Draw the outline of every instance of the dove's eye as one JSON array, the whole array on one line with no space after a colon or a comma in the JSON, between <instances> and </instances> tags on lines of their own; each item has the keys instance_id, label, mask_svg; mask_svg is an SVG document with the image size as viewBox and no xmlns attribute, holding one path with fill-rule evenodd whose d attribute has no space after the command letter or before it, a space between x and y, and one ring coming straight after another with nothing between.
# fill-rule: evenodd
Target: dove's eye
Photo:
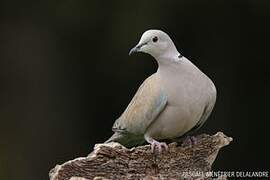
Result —
<instances>
[{"instance_id":1,"label":"dove's eye","mask_svg":"<svg viewBox=\"0 0 270 180\"><path fill-rule=\"evenodd\" d=\"M152 40L154 43L158 41L158 37L156 35Z\"/></svg>"}]
</instances>

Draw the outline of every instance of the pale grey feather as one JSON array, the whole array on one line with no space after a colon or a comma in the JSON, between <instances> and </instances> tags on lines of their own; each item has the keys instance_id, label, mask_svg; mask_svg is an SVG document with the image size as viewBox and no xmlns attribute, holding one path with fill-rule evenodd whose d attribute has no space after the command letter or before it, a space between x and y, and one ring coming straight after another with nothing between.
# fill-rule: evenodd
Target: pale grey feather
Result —
<instances>
[{"instance_id":1,"label":"pale grey feather","mask_svg":"<svg viewBox=\"0 0 270 180\"><path fill-rule=\"evenodd\" d=\"M156 60L158 64L158 68L157 72L145 80L124 112L116 121L113 126L115 133L107 142L115 141L119 142L130 147L131 146L142 143L145 140L153 146L159 146L159 150L165 143L160 143L156 140L169 139L173 139L183 135L194 128L202 126L211 113L216 100L216 89L210 78L208 77L192 63L178 52L173 42L167 34L159 30L149 30L143 34L139 42L129 53L140 52L144 52L153 56Z\"/></svg>"},{"instance_id":2,"label":"pale grey feather","mask_svg":"<svg viewBox=\"0 0 270 180\"><path fill-rule=\"evenodd\" d=\"M130 139L134 139L139 140L141 137L143 142L144 140L143 136L149 126L165 108L167 103L167 99L166 95L162 90L159 85L158 79L155 73L153 75L147 78L143 83L138 90L130 103L124 112L115 122L112 129L115 133L107 142L113 141L122 142L122 144L130 144Z\"/></svg>"}]
</instances>

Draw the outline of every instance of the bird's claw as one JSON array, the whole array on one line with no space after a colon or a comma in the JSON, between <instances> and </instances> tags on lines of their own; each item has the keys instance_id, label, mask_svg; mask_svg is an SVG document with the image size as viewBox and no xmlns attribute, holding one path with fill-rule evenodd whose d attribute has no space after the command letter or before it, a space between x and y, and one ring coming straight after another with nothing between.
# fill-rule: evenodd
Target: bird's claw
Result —
<instances>
[{"instance_id":1,"label":"bird's claw","mask_svg":"<svg viewBox=\"0 0 270 180\"><path fill-rule=\"evenodd\" d=\"M159 154L162 153L163 149L162 151L163 148L165 151L168 151L168 147L166 143L162 142L159 142L154 140L151 144L151 152L154 153L158 152Z\"/></svg>"},{"instance_id":2,"label":"bird's claw","mask_svg":"<svg viewBox=\"0 0 270 180\"><path fill-rule=\"evenodd\" d=\"M192 136L188 136L183 140L182 145L185 146L191 146L195 144L197 144L197 140L196 137Z\"/></svg>"}]
</instances>

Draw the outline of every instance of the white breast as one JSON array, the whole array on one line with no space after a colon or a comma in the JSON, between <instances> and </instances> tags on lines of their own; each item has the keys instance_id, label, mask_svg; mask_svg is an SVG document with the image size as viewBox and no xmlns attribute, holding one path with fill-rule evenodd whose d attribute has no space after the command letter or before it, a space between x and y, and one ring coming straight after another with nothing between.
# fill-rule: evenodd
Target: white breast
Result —
<instances>
[{"instance_id":1,"label":"white breast","mask_svg":"<svg viewBox=\"0 0 270 180\"><path fill-rule=\"evenodd\" d=\"M200 118L202 114L207 103L211 100L211 95L215 96L215 94L212 81L202 72L186 58L182 58L182 60L169 65L164 66L160 66L157 72L157 76L159 76L160 80L160 85L164 91L167 95L168 99L168 103L165 109L153 123L149 128L147 132L151 137L158 139L174 138L182 135L191 129L196 125Z\"/></svg>"}]
</instances>

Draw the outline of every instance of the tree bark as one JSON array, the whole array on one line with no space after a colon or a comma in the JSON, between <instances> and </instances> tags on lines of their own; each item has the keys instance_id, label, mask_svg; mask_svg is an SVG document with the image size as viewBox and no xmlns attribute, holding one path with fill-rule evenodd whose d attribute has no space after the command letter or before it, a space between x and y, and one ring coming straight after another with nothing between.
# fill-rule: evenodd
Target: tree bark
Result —
<instances>
[{"instance_id":1,"label":"tree bark","mask_svg":"<svg viewBox=\"0 0 270 180\"><path fill-rule=\"evenodd\" d=\"M150 145L141 146L130 149L128 149L117 143L101 144L96 144L93 152L86 157L81 157L68 161L61 165L57 165L49 172L50 180L81 180L96 179L94 180L103 179L142 179L146 180L157 179L213 179L211 167L220 149L229 144L232 140L232 138L228 137L221 132L219 132L212 136L204 134L196 136L196 144L191 146L177 145L177 143L173 143L169 144L169 150L160 154L153 154L150 150ZM216 177L216 179L226 179L226 177Z\"/></svg>"}]
</instances>

